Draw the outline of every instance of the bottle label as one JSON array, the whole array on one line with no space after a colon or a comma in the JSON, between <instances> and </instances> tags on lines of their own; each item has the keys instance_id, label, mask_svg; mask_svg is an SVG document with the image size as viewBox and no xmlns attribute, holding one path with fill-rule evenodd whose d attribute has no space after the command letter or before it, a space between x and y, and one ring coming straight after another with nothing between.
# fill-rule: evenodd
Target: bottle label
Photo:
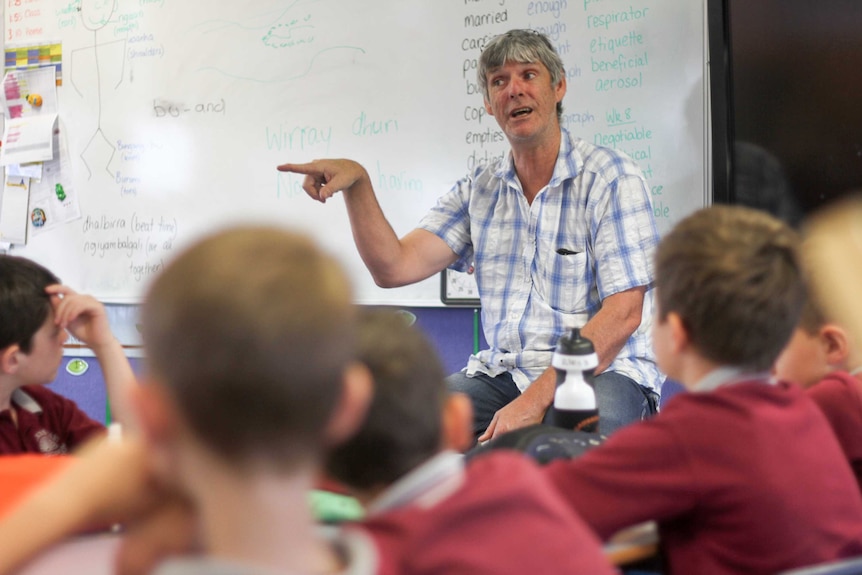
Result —
<instances>
[{"instance_id":1,"label":"bottle label","mask_svg":"<svg viewBox=\"0 0 862 575\"><path fill-rule=\"evenodd\" d=\"M583 371L596 368L598 364L598 359L595 353L584 355L567 355L555 353L552 358L552 367L563 370L578 370Z\"/></svg>"}]
</instances>

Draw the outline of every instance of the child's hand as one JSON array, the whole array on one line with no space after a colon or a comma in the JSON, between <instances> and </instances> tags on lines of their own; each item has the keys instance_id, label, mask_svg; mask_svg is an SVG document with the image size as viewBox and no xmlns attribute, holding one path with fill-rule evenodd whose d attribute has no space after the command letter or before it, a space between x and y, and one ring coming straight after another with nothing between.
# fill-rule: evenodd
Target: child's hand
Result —
<instances>
[{"instance_id":1,"label":"child's hand","mask_svg":"<svg viewBox=\"0 0 862 575\"><path fill-rule=\"evenodd\" d=\"M69 287L64 285L57 284L49 286L45 290L50 296L55 316L55 324L69 331L69 333L91 348L96 348L113 342L115 339L111 331L104 306L94 298L88 295L79 294Z\"/></svg>"},{"instance_id":2,"label":"child's hand","mask_svg":"<svg viewBox=\"0 0 862 575\"><path fill-rule=\"evenodd\" d=\"M169 557L202 552L199 540L200 533L197 514L189 501L177 496L167 496L160 505L124 524L124 535L116 556L114 567L117 575L145 575L153 572L157 565Z\"/></svg>"}]
</instances>

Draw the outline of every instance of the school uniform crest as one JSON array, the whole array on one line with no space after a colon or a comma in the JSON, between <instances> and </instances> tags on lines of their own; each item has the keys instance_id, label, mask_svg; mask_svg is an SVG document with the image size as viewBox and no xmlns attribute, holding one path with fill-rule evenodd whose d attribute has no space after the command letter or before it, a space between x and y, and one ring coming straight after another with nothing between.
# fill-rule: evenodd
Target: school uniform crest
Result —
<instances>
[{"instance_id":1,"label":"school uniform crest","mask_svg":"<svg viewBox=\"0 0 862 575\"><path fill-rule=\"evenodd\" d=\"M47 430L44 429L39 431L34 435L37 442L40 453L48 455L58 455L67 453L68 449L66 445L62 443L57 435Z\"/></svg>"}]
</instances>

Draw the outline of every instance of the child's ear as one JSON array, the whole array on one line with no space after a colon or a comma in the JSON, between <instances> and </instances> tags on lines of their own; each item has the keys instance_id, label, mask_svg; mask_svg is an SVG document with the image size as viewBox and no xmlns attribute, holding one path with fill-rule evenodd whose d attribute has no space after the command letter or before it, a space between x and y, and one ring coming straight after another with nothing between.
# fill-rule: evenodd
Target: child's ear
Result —
<instances>
[{"instance_id":1,"label":"child's ear","mask_svg":"<svg viewBox=\"0 0 862 575\"><path fill-rule=\"evenodd\" d=\"M474 442L474 438L472 429L473 417L472 403L466 394L453 392L448 395L444 404L442 418L444 448L450 449L460 452L464 452L471 448Z\"/></svg>"},{"instance_id":2,"label":"child's ear","mask_svg":"<svg viewBox=\"0 0 862 575\"><path fill-rule=\"evenodd\" d=\"M176 411L166 389L156 382L144 380L141 384L130 390L130 402L136 418L136 423L140 426L142 434L151 442L160 442L174 433L176 424Z\"/></svg>"},{"instance_id":3,"label":"child's ear","mask_svg":"<svg viewBox=\"0 0 862 575\"><path fill-rule=\"evenodd\" d=\"M19 364L19 360L20 346L17 344L12 344L0 350L0 374L13 374L17 371Z\"/></svg>"},{"instance_id":4,"label":"child's ear","mask_svg":"<svg viewBox=\"0 0 862 575\"><path fill-rule=\"evenodd\" d=\"M168 392L163 386L153 381L142 380L141 384L130 390L129 401L133 417L134 431L138 431L147 446L153 467L158 476L164 478L171 477L175 467L173 449L179 434L180 421L175 405Z\"/></svg>"},{"instance_id":5,"label":"child's ear","mask_svg":"<svg viewBox=\"0 0 862 575\"><path fill-rule=\"evenodd\" d=\"M843 328L836 324L828 323L819 328L819 336L825 347L825 355L827 363L832 367L836 369L845 369L848 361L851 350L851 346L848 334Z\"/></svg>"},{"instance_id":6,"label":"child's ear","mask_svg":"<svg viewBox=\"0 0 862 575\"><path fill-rule=\"evenodd\" d=\"M670 342L671 350L674 354L678 354L687 349L691 342L689 334L684 322L677 312L669 312L666 318L669 326Z\"/></svg>"},{"instance_id":7,"label":"child's ear","mask_svg":"<svg viewBox=\"0 0 862 575\"><path fill-rule=\"evenodd\" d=\"M356 362L346 368L343 378L342 393L325 430L324 441L325 445L330 446L339 445L351 437L360 427L363 423L373 395L373 380L370 372L364 364Z\"/></svg>"}]
</instances>

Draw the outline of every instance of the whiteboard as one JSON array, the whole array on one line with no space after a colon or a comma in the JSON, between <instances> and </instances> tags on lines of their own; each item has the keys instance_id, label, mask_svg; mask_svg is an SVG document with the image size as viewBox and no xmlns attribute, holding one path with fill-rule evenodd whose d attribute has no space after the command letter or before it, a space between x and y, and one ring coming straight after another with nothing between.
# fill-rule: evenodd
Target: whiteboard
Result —
<instances>
[{"instance_id":1,"label":"whiteboard","mask_svg":"<svg viewBox=\"0 0 862 575\"><path fill-rule=\"evenodd\" d=\"M46 264L67 283L107 302L136 303L151 277L181 248L202 234L239 222L275 223L306 231L343 262L352 277L358 302L440 306L440 279L436 276L412 286L388 290L377 288L356 252L340 195L323 206L306 198L298 176L276 172L275 165L324 157L349 157L362 163L369 172L385 213L399 236L411 230L440 195L479 161L505 153L508 147L495 121L484 112L475 77L476 61L486 40L515 26L544 30L557 46L566 65L568 87L562 123L575 135L628 152L641 164L649 182L660 231L706 203L703 4L676 0L417 0L413 2L325 0L114 0L5 0L5 41L9 44L61 42L62 52L59 122L63 168L79 201L82 218L35 236L12 250Z\"/></svg>"}]
</instances>

